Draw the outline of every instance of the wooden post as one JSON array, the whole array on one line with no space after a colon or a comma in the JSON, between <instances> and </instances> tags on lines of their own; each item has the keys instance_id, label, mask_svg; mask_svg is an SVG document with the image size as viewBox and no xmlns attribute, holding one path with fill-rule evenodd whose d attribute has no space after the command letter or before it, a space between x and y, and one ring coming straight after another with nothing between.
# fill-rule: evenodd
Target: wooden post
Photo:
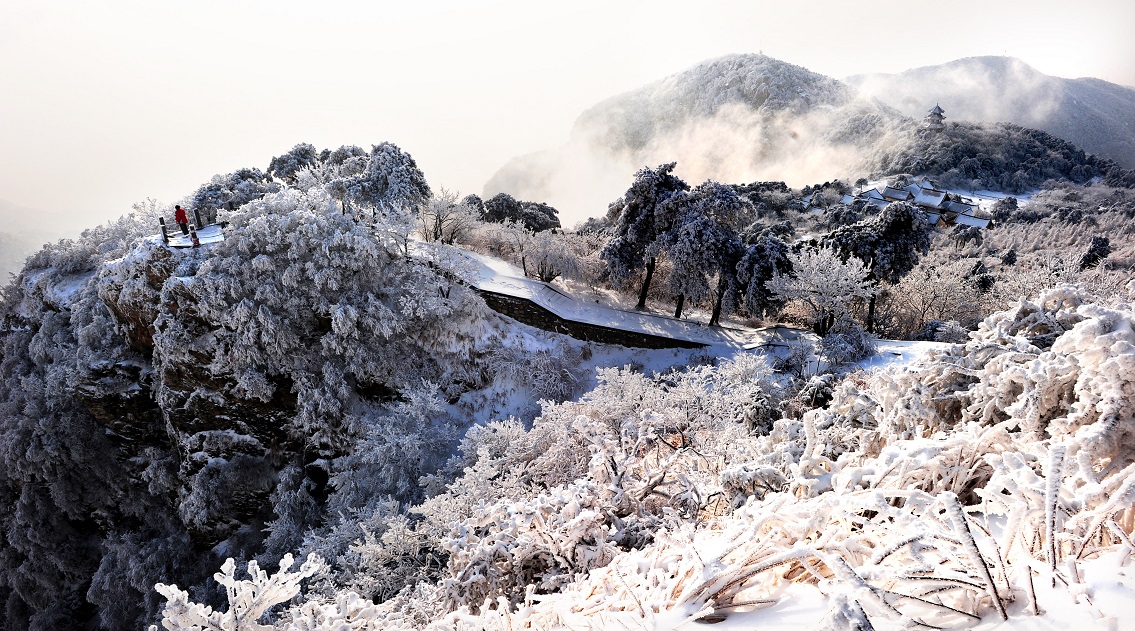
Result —
<instances>
[{"instance_id":1,"label":"wooden post","mask_svg":"<svg viewBox=\"0 0 1135 631\"><path fill-rule=\"evenodd\" d=\"M191 224L189 227L190 232L190 236L193 247L200 247L201 243L197 234L195 226Z\"/></svg>"},{"instance_id":2,"label":"wooden post","mask_svg":"<svg viewBox=\"0 0 1135 631\"><path fill-rule=\"evenodd\" d=\"M193 207L193 211L196 221L196 226L203 226L203 224L199 210L197 207Z\"/></svg>"},{"instance_id":3,"label":"wooden post","mask_svg":"<svg viewBox=\"0 0 1135 631\"><path fill-rule=\"evenodd\" d=\"M163 243L169 245L169 238L166 223L164 218L160 217L159 216L159 220L162 237Z\"/></svg>"}]
</instances>

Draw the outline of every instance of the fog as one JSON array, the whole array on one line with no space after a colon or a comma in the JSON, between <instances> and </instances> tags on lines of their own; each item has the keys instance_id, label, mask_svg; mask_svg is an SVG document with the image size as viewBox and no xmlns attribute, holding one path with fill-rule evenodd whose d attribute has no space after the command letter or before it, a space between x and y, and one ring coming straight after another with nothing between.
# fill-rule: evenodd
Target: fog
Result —
<instances>
[{"instance_id":1,"label":"fog","mask_svg":"<svg viewBox=\"0 0 1135 631\"><path fill-rule=\"evenodd\" d=\"M1054 80L1036 71L1018 59L975 59L970 63L961 63L895 75L863 75L852 78L851 83L865 94L876 97L899 108L906 114L920 116L926 112L926 94L950 95L950 108L955 117L979 121L1002 121L1016 118L1034 123L1046 122L1059 106L1059 92L1053 89Z\"/></svg>"},{"instance_id":2,"label":"fog","mask_svg":"<svg viewBox=\"0 0 1135 631\"><path fill-rule=\"evenodd\" d=\"M642 167L677 161L675 172L693 186L707 179L726 182L780 180L799 186L867 174L882 151L906 140L900 134L913 123L896 111L862 98L841 82L762 55L733 55L719 58L598 104L578 118L568 142L561 147L511 160L487 183L485 193L507 192L519 198L544 200L558 208L567 226L600 213L629 186L634 172Z\"/></svg>"},{"instance_id":3,"label":"fog","mask_svg":"<svg viewBox=\"0 0 1135 631\"><path fill-rule=\"evenodd\" d=\"M398 3L199 0L166 2L61 0L49 3L11 2L0 4L0 139L0 219L5 233L20 230L70 234L128 212L132 204L151 197L170 203L183 199L213 175L245 167L265 168L269 160L301 141L324 147L392 141L413 155L434 187L479 194L496 171L514 157L564 147L575 118L595 103L720 55L760 51L836 78L866 72L894 72L978 54L1010 54L1051 75L1096 77L1135 86L1135 40L1126 31L1135 21L1135 4L1117 0L1075 6L1060 2L924 2L804 3L708 1L692 5L674 0L558 3L438 1ZM708 174L732 178L815 179L824 166L847 156L783 155L747 172L740 157L750 150L717 119L659 140L644 156L655 161L673 147L713 143L702 164L682 164L683 176L696 180ZM566 162L594 180L592 200L580 203L576 215L603 213L612 191L624 189L634 165ZM916 33L933 31L933 45L920 45Z\"/></svg>"},{"instance_id":4,"label":"fog","mask_svg":"<svg viewBox=\"0 0 1135 631\"><path fill-rule=\"evenodd\" d=\"M1114 160L1126 168L1135 168L1135 90L1092 80L1069 80L1045 75L1020 60L1003 57L979 57L959 60L948 64L914 69L900 74L876 74L853 77L848 80L866 95L873 96L913 116L924 115L928 103L939 102L945 108L947 119L990 122L1005 121L1044 130L1070 141L1085 150Z\"/></svg>"}]
</instances>

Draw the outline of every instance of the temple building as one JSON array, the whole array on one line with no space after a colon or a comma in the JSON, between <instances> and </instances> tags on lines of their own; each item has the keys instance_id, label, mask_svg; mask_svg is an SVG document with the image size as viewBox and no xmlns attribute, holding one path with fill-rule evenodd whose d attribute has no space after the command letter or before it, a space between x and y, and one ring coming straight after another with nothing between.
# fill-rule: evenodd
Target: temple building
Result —
<instances>
[{"instance_id":1,"label":"temple building","mask_svg":"<svg viewBox=\"0 0 1135 631\"><path fill-rule=\"evenodd\" d=\"M943 110L937 103L924 118L924 128L938 132L942 132L945 128L944 120L945 118Z\"/></svg>"}]
</instances>

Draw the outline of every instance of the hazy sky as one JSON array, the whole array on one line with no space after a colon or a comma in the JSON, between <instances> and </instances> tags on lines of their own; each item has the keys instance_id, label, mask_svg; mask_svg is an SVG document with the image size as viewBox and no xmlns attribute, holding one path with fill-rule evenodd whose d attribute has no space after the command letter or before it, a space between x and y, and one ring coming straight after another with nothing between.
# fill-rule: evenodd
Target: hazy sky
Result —
<instances>
[{"instance_id":1,"label":"hazy sky","mask_svg":"<svg viewBox=\"0 0 1135 631\"><path fill-rule=\"evenodd\" d=\"M266 168L269 160L301 141L323 148L392 141L413 155L434 188L480 193L484 183L509 157L563 144L578 113L598 101L722 54L758 51L836 78L862 72L893 72L974 55L1014 55L1044 73L1067 77L1092 76L1135 87L1135 3L1130 0L1030 1L949 0L932 2L762 1L506 1L298 2L287 0L0 0L0 201L54 213L81 214L83 227L129 212L131 204L151 196L168 203L182 199L215 174L246 167Z\"/></svg>"}]
</instances>

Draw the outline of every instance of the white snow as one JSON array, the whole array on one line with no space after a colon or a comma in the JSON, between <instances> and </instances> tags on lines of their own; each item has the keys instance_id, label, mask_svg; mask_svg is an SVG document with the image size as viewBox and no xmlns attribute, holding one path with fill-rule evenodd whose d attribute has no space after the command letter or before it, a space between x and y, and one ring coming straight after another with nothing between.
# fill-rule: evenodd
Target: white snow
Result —
<instances>
[{"instance_id":1,"label":"white snow","mask_svg":"<svg viewBox=\"0 0 1135 631\"><path fill-rule=\"evenodd\" d=\"M224 240L224 235L221 226L214 224L201 227L196 231L200 245L206 245L220 242ZM169 237L169 247L181 248L194 247L190 236L181 234L177 231L172 231Z\"/></svg>"},{"instance_id":2,"label":"white snow","mask_svg":"<svg viewBox=\"0 0 1135 631\"><path fill-rule=\"evenodd\" d=\"M948 343L923 341L878 340L876 354L855 364L856 368L867 370L893 366L905 366L933 351L944 350L952 345Z\"/></svg>"}]
</instances>

